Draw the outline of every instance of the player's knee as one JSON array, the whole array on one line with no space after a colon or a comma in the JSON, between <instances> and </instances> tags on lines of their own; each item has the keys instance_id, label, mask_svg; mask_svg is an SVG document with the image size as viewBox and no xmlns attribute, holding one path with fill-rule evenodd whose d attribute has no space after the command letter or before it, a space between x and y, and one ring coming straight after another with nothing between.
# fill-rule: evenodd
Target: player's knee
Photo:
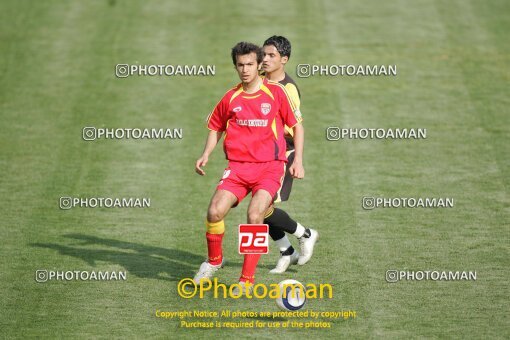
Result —
<instances>
[{"instance_id":1,"label":"player's knee","mask_svg":"<svg viewBox=\"0 0 510 340\"><path fill-rule=\"evenodd\" d=\"M264 212L261 212L255 209L249 209L248 212L248 222L251 224L259 224L263 223L264 217Z\"/></svg>"},{"instance_id":2,"label":"player's knee","mask_svg":"<svg viewBox=\"0 0 510 340\"><path fill-rule=\"evenodd\" d=\"M220 221L224 219L224 215L225 215L222 211L215 206L212 206L208 208L207 219L210 222L215 223Z\"/></svg>"},{"instance_id":3,"label":"player's knee","mask_svg":"<svg viewBox=\"0 0 510 340\"><path fill-rule=\"evenodd\" d=\"M219 212L213 211L209 211L207 215L207 220L210 222L215 223L220 221L223 220L223 216Z\"/></svg>"}]
</instances>

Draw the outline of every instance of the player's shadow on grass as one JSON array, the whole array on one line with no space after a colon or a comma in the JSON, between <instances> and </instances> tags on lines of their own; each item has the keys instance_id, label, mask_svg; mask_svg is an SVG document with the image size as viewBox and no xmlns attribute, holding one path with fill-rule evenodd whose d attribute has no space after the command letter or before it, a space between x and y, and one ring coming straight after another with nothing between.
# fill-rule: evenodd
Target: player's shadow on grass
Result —
<instances>
[{"instance_id":1,"label":"player's shadow on grass","mask_svg":"<svg viewBox=\"0 0 510 340\"><path fill-rule=\"evenodd\" d=\"M50 243L35 243L30 245L34 247L46 248L56 250L62 255L72 256L80 259L95 267L97 262L115 263L125 268L129 273L142 278L150 278L171 281L177 281L186 277L193 277L200 265L204 261L204 257L184 250L157 247L136 243L98 237L80 234L66 234L65 237L71 239L81 241L70 245L65 245ZM236 262L228 261L227 266L242 267L242 262ZM111 249L99 248L97 246L109 247Z\"/></svg>"}]
</instances>

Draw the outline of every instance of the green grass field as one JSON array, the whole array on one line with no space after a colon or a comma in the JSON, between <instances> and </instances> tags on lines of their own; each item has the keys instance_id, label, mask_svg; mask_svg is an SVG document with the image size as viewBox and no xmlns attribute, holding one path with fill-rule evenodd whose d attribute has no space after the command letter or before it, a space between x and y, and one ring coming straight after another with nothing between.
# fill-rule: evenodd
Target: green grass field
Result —
<instances>
[{"instance_id":1,"label":"green grass field","mask_svg":"<svg viewBox=\"0 0 510 340\"><path fill-rule=\"evenodd\" d=\"M1 203L0 319L1 337L86 338L120 337L135 338L320 338L510 338L509 243L510 118L508 89L510 77L509 1L398 1L264 1L245 3L230 1L50 1L3 0L0 5L0 181ZM275 277L268 273L279 256L274 244L258 265L257 282L271 284L290 277L305 283L330 283L334 288L334 299L310 300L304 308L314 311L356 310L356 319L331 320L331 329L184 329L177 320L156 318L156 310L277 311L273 300L223 299L181 299L176 292L179 279L193 276L206 254L204 218L207 204L225 165L222 149L217 147L203 177L194 174L194 162L201 154L206 132L202 121L228 88L239 81L230 60L230 48L240 40L261 43L272 34L286 35L294 45L288 71L300 86L306 133L305 156L306 179L296 183L290 201L279 205L303 224L320 230L321 238L311 263ZM115 64L216 64L215 77L114 77ZM397 64L397 77L296 77L297 64ZM183 128L183 140L81 140L84 126L138 128ZM325 140L327 126L362 128L427 128L426 140ZM361 209L362 196L399 197L453 197L456 206L448 209ZM149 209L58 209L60 196L87 197L150 197ZM237 224L245 222L246 201L228 216L224 243L228 266L218 275L221 283L236 283L243 260L237 253ZM391 269L477 271L477 281L410 281L386 283L385 272ZM34 281L36 270L128 271L126 282Z\"/></svg>"}]
</instances>

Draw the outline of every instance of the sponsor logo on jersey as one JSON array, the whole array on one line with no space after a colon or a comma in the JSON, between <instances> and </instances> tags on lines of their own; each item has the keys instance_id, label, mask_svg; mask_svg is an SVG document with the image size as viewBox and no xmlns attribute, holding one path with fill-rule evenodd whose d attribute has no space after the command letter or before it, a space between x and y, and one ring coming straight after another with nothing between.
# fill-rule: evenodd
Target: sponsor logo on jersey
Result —
<instances>
[{"instance_id":1,"label":"sponsor logo on jersey","mask_svg":"<svg viewBox=\"0 0 510 340\"><path fill-rule=\"evenodd\" d=\"M241 111L242 109L242 107L240 106L236 107L233 109L233 113L234 111L236 113Z\"/></svg>"},{"instance_id":2,"label":"sponsor logo on jersey","mask_svg":"<svg viewBox=\"0 0 510 340\"><path fill-rule=\"evenodd\" d=\"M266 119L236 119L236 123L241 126L258 127L267 127L268 123L268 120Z\"/></svg>"}]
</instances>

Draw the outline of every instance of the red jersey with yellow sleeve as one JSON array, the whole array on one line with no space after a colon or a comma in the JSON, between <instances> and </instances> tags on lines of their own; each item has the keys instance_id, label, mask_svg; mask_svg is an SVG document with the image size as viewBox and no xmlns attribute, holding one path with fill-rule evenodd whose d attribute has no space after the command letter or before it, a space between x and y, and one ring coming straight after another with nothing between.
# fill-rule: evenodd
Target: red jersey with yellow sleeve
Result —
<instances>
[{"instance_id":1,"label":"red jersey with yellow sleeve","mask_svg":"<svg viewBox=\"0 0 510 340\"><path fill-rule=\"evenodd\" d=\"M287 161L286 153L285 131L283 127L287 126L291 128L303 120L298 109L290 98L284 86L278 83L263 79L262 85L256 93L248 94L244 92L241 84L228 91L216 106L207 119L207 127L212 130L220 132L225 131L224 148L227 160L242 162L267 162L275 160Z\"/></svg>"}]
</instances>

